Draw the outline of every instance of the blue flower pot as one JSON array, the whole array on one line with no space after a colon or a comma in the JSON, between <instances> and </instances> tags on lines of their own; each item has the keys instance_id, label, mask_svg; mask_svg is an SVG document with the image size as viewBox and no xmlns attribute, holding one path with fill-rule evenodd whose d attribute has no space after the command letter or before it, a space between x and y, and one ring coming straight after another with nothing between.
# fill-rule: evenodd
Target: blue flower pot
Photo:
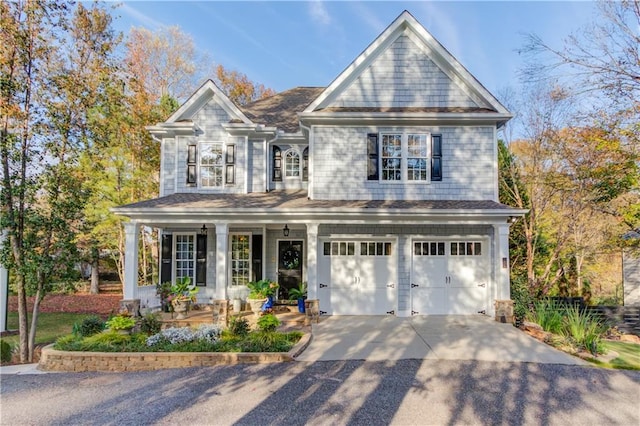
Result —
<instances>
[{"instance_id":1,"label":"blue flower pot","mask_svg":"<svg viewBox=\"0 0 640 426\"><path fill-rule=\"evenodd\" d=\"M299 298L298 300L297 298L298 306L299 313L305 313L305 302L303 298Z\"/></svg>"}]
</instances>

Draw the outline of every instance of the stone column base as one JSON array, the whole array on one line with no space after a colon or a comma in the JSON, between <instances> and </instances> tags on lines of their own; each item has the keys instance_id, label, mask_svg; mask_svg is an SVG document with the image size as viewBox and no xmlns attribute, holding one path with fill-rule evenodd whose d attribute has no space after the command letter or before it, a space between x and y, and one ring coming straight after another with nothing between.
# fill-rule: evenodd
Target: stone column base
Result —
<instances>
[{"instance_id":1,"label":"stone column base","mask_svg":"<svg viewBox=\"0 0 640 426\"><path fill-rule=\"evenodd\" d=\"M225 299L220 299L216 300L213 300L212 304L213 316L213 323L222 327L225 328L228 326L229 318L229 309L230 301Z\"/></svg>"},{"instance_id":2,"label":"stone column base","mask_svg":"<svg viewBox=\"0 0 640 426\"><path fill-rule=\"evenodd\" d=\"M513 300L495 300L495 320L499 322L506 323L513 323L514 319Z\"/></svg>"},{"instance_id":3,"label":"stone column base","mask_svg":"<svg viewBox=\"0 0 640 426\"><path fill-rule=\"evenodd\" d=\"M132 299L128 300L124 299L120 301L120 308L119 313L129 313L132 317L137 317L141 316L140 312L141 300L139 299Z\"/></svg>"}]
</instances>

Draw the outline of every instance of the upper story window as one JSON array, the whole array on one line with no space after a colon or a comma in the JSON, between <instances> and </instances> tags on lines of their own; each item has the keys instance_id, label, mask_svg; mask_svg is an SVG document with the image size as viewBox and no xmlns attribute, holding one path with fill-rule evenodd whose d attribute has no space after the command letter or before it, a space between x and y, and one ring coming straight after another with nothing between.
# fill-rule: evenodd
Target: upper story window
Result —
<instances>
[{"instance_id":1,"label":"upper story window","mask_svg":"<svg viewBox=\"0 0 640 426\"><path fill-rule=\"evenodd\" d=\"M418 182L437 181L442 180L442 135L431 135L424 133L385 133L381 134L367 134L367 172L368 180L377 180L387 182L400 182L405 181Z\"/></svg>"},{"instance_id":2,"label":"upper story window","mask_svg":"<svg viewBox=\"0 0 640 426\"><path fill-rule=\"evenodd\" d=\"M200 183L201 187L219 187L223 185L223 167L224 163L223 150L223 145L220 143L202 143L200 146L200 160L199 164L200 172Z\"/></svg>"},{"instance_id":3,"label":"upper story window","mask_svg":"<svg viewBox=\"0 0 640 426\"><path fill-rule=\"evenodd\" d=\"M295 150L291 149L285 153L285 177L300 177L300 156Z\"/></svg>"}]
</instances>

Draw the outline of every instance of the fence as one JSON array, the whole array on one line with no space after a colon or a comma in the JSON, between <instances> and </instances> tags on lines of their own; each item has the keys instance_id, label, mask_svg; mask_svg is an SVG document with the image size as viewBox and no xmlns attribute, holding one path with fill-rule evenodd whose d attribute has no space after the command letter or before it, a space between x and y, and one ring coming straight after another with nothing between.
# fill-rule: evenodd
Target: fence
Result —
<instances>
[{"instance_id":1,"label":"fence","mask_svg":"<svg viewBox=\"0 0 640 426\"><path fill-rule=\"evenodd\" d=\"M553 297L549 299L555 302L560 306L574 306L591 313L593 316L606 323L616 327L622 331L640 336L640 306L586 306L582 297Z\"/></svg>"}]
</instances>

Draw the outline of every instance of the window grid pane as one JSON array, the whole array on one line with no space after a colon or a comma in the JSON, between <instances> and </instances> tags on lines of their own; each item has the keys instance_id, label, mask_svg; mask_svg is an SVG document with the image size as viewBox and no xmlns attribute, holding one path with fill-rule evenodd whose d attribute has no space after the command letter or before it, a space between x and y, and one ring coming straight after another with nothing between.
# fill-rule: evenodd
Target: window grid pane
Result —
<instances>
[{"instance_id":1,"label":"window grid pane","mask_svg":"<svg viewBox=\"0 0 640 426\"><path fill-rule=\"evenodd\" d=\"M407 141L408 156L407 157L407 168L408 174L407 179L410 181L427 181L427 134L409 134Z\"/></svg>"},{"instance_id":2,"label":"window grid pane","mask_svg":"<svg viewBox=\"0 0 640 426\"><path fill-rule=\"evenodd\" d=\"M394 134L392 135L382 135L382 180L399 181L402 179L402 135L398 134Z\"/></svg>"},{"instance_id":3,"label":"window grid pane","mask_svg":"<svg viewBox=\"0 0 640 426\"><path fill-rule=\"evenodd\" d=\"M223 183L223 149L222 144L201 144L200 167L200 171L201 187L220 187Z\"/></svg>"},{"instance_id":4,"label":"window grid pane","mask_svg":"<svg viewBox=\"0 0 640 426\"><path fill-rule=\"evenodd\" d=\"M195 237L192 235L178 235L176 237L176 251L175 256L176 278L189 277L193 280L194 276L195 259L194 242Z\"/></svg>"},{"instance_id":5,"label":"window grid pane","mask_svg":"<svg viewBox=\"0 0 640 426\"><path fill-rule=\"evenodd\" d=\"M285 177L300 177L300 158L297 152L291 150L286 153L285 158Z\"/></svg>"},{"instance_id":6,"label":"window grid pane","mask_svg":"<svg viewBox=\"0 0 640 426\"><path fill-rule=\"evenodd\" d=\"M231 235L231 282L232 286L236 286L247 285L250 281L250 251L250 235Z\"/></svg>"}]
</instances>

